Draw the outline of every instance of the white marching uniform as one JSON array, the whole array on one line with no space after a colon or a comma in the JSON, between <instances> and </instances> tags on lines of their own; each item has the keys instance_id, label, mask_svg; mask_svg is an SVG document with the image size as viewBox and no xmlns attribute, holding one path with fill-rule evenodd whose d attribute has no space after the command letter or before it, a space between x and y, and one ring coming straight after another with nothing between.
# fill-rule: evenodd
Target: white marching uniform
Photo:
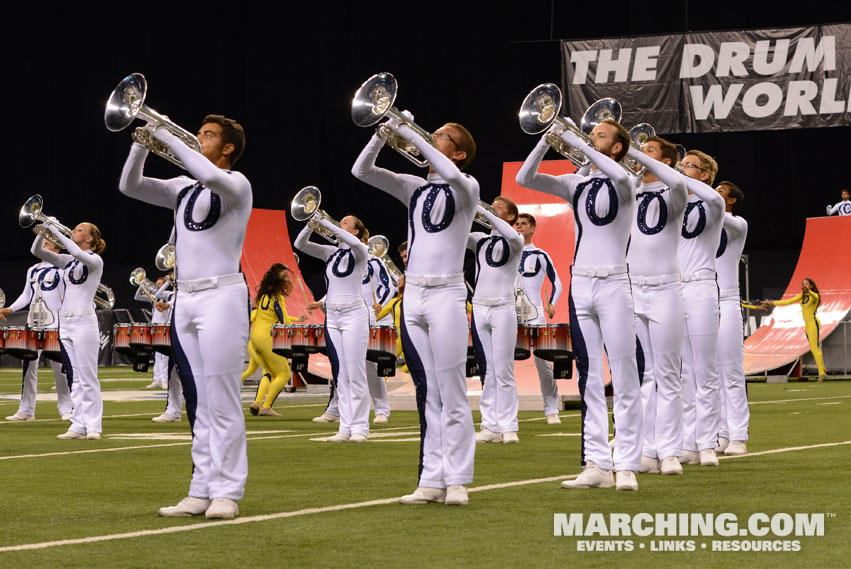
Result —
<instances>
[{"instance_id":1,"label":"white marching uniform","mask_svg":"<svg viewBox=\"0 0 851 569\"><path fill-rule=\"evenodd\" d=\"M48 223L47 226L69 254L59 254L43 249L43 238L40 234L34 241L31 252L36 256L59 267L63 267L62 282L62 303L59 309L59 333L65 371L70 385L73 408L69 430L79 434L101 433L103 408L99 381L97 376L100 333L93 300L103 273L103 262L100 256L89 250L82 250L71 240Z\"/></svg>"},{"instance_id":2,"label":"white marching uniform","mask_svg":"<svg viewBox=\"0 0 851 569\"><path fill-rule=\"evenodd\" d=\"M739 289L739 266L741 255L745 245L748 227L746 220L731 213L725 213L721 241L717 252L716 267L720 292L720 329L718 343L718 357L721 380L722 403L719 436L730 440L747 441L749 430L749 412L746 380L744 372L744 342L742 310Z\"/></svg>"},{"instance_id":3,"label":"white marching uniform","mask_svg":"<svg viewBox=\"0 0 851 569\"><path fill-rule=\"evenodd\" d=\"M152 304L151 313L151 323L155 325L169 322L170 314L170 308L166 313L160 312L154 305L155 301L162 301L158 294L154 295L154 299L144 293L141 285L135 293L134 300ZM168 380L169 376L168 356L159 352L154 352L153 381L164 385Z\"/></svg>"},{"instance_id":4,"label":"white marching uniform","mask_svg":"<svg viewBox=\"0 0 851 569\"><path fill-rule=\"evenodd\" d=\"M531 243L524 246L518 271L522 288L527 297L534 305L537 311L537 317L524 323L531 325L544 325L548 322L541 294L545 278L550 281L551 291L548 304L555 305L562 294L563 287L557 271L549 255L543 250ZM552 362L533 356L533 360L537 370L543 399L545 416L558 414L559 410L558 390L556 381L553 374L553 366Z\"/></svg>"},{"instance_id":5,"label":"white marching uniform","mask_svg":"<svg viewBox=\"0 0 851 569\"><path fill-rule=\"evenodd\" d=\"M576 359L582 403L582 465L590 461L602 470L639 471L642 443L642 410L632 301L625 257L633 215L634 204L632 181L621 167L574 136L565 139L568 143L582 150L599 169L592 170L589 177L571 174L556 177L538 173L539 164L549 147L544 135L517 174L517 183L564 198L573 209L575 221L575 253L569 297L572 348ZM605 395L603 364L604 353L609 363L614 394L614 416L617 432L614 461L608 443L608 411Z\"/></svg>"},{"instance_id":6,"label":"white marching uniform","mask_svg":"<svg viewBox=\"0 0 851 569\"><path fill-rule=\"evenodd\" d=\"M370 326L394 326L393 318L390 313L377 322L372 307L373 302L384 306L397 295L398 289L382 260L375 256L370 255L367 262L367 266L362 283L362 294L369 308L368 313ZM390 413L389 399L384 378L378 375L376 362L366 361L366 375L375 414L381 414L389 417Z\"/></svg>"},{"instance_id":7,"label":"white marching uniform","mask_svg":"<svg viewBox=\"0 0 851 569\"><path fill-rule=\"evenodd\" d=\"M43 303L52 316L52 323L43 327L47 330L57 329L59 324L59 310L61 303L61 270L49 262L41 262L29 267L23 293L8 307L13 313L30 305L30 321L35 307L33 300L39 295ZM38 366L42 350L38 350L37 359L30 361L23 361L23 372L21 398L17 414L25 416L35 416ZM53 372L57 395L57 406L60 416L70 413L73 407L68 380L62 369L62 363L49 360Z\"/></svg>"},{"instance_id":8,"label":"white marching uniform","mask_svg":"<svg viewBox=\"0 0 851 569\"><path fill-rule=\"evenodd\" d=\"M715 267L715 257L720 240L725 207L724 199L711 187L698 180L682 175L687 187L692 193L688 198L677 253L682 280L685 323L682 352L683 409L683 451L696 451L717 448L721 408L721 397L717 353L720 312Z\"/></svg>"},{"instance_id":9,"label":"white marching uniform","mask_svg":"<svg viewBox=\"0 0 851 569\"><path fill-rule=\"evenodd\" d=\"M514 286L523 248L523 237L510 225L484 208L478 208L478 212L490 222L494 229L490 234L475 232L468 237L467 247L476 253L476 284L472 304L473 309L472 324L474 331L473 339L477 346L479 365L484 384L480 400L481 426L494 433L517 432L519 404L514 375L514 348L517 336L517 318L515 305Z\"/></svg>"},{"instance_id":10,"label":"white marching uniform","mask_svg":"<svg viewBox=\"0 0 851 569\"><path fill-rule=\"evenodd\" d=\"M374 135L356 160L352 172L355 177L394 196L408 206L408 261L401 322L401 337L405 358L416 387L421 433L419 486L434 488L468 484L473 481L475 437L471 408L467 396L465 369L467 354L468 321L465 308L467 292L463 276L464 251L479 197L479 185L475 179L461 172L454 163L404 125L398 129L398 134L414 145L435 171L425 179L413 175L397 174L375 166L375 158L385 142Z\"/></svg>"},{"instance_id":11,"label":"white marching uniform","mask_svg":"<svg viewBox=\"0 0 851 569\"><path fill-rule=\"evenodd\" d=\"M325 245L309 242L312 227L305 225L294 243L295 248L326 262L325 276L327 291L325 299L326 317L326 346L336 387L340 420L339 432L347 435L358 434L369 436L369 391L365 367L369 328L368 310L361 293L361 284L366 267L368 254L366 245L355 236L322 218L319 222L339 239L339 246Z\"/></svg>"},{"instance_id":12,"label":"white marching uniform","mask_svg":"<svg viewBox=\"0 0 851 569\"><path fill-rule=\"evenodd\" d=\"M195 179L184 177L162 180L143 177L142 172L148 151L141 145L133 144L121 175L119 190L130 197L175 211L176 227L177 292L172 310L171 343L181 381L193 437L192 448L193 471L188 495L197 498L222 498L238 500L243 496L247 473L245 421L241 404L241 376L249 333L249 298L244 276L239 271L240 254L252 205L251 185L242 173L218 168L202 155L192 150L170 133L160 127L153 135L168 145Z\"/></svg>"},{"instance_id":13,"label":"white marching uniform","mask_svg":"<svg viewBox=\"0 0 851 569\"><path fill-rule=\"evenodd\" d=\"M681 356L684 328L682 285L677 257L677 249L687 198L685 182L677 172L663 163L632 149L628 153L659 178L656 182L640 184L635 195L637 204L627 257L635 309L636 329L640 346L639 370L644 370L641 390L644 414L644 440L642 455L655 460L682 455L682 399Z\"/></svg>"},{"instance_id":14,"label":"white marching uniform","mask_svg":"<svg viewBox=\"0 0 851 569\"><path fill-rule=\"evenodd\" d=\"M156 352L154 374L156 379L158 356L161 356L160 361L164 361L165 366L163 382L167 382L167 402L165 413L178 419L182 416L183 402L183 391L176 364L173 357ZM164 313L154 308L152 316L152 323L167 323L171 321L172 308L174 304L175 291L169 289L171 285L167 280L154 295L157 301L166 303L170 306ZM155 321L154 314L158 315Z\"/></svg>"},{"instance_id":15,"label":"white marching uniform","mask_svg":"<svg viewBox=\"0 0 851 569\"><path fill-rule=\"evenodd\" d=\"M828 205L826 209L827 215L835 215L844 216L851 215L851 201L847 200L843 200L832 206Z\"/></svg>"}]
</instances>

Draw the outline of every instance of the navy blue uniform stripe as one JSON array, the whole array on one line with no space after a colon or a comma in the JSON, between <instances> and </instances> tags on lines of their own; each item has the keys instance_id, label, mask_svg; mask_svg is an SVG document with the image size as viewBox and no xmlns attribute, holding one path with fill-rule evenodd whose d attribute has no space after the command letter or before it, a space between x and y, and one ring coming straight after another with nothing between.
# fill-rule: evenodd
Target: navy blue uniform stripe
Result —
<instances>
[{"instance_id":1,"label":"navy blue uniform stripe","mask_svg":"<svg viewBox=\"0 0 851 569\"><path fill-rule=\"evenodd\" d=\"M422 361L418 353L409 336L405 322L404 311L405 304L403 300L401 310L400 319L401 337L403 353L415 386L416 399L420 422L420 429L421 443L418 468L418 483L422 475L423 468L424 442L427 430L427 426L425 410L426 405L427 389L426 375Z\"/></svg>"},{"instance_id":2,"label":"navy blue uniform stripe","mask_svg":"<svg viewBox=\"0 0 851 569\"><path fill-rule=\"evenodd\" d=\"M586 463L584 449L584 428L587 409L587 405L585 399L585 392L589 368L588 354L585 340L577 318L572 291L573 286L571 283L571 288L569 296L569 313L571 336L571 341L574 353L575 361L578 373L578 386L580 391L581 405L581 435L580 439L581 443L581 465L585 466Z\"/></svg>"}]
</instances>

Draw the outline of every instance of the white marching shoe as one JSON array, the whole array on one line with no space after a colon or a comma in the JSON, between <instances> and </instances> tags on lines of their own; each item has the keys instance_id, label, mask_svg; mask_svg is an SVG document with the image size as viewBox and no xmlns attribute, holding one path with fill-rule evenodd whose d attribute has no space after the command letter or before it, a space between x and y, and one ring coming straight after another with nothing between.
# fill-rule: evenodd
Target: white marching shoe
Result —
<instances>
[{"instance_id":1,"label":"white marching shoe","mask_svg":"<svg viewBox=\"0 0 851 569\"><path fill-rule=\"evenodd\" d=\"M746 441L742 441L732 440L724 452L725 456L737 456L742 455L747 453Z\"/></svg>"},{"instance_id":2,"label":"white marching shoe","mask_svg":"<svg viewBox=\"0 0 851 569\"><path fill-rule=\"evenodd\" d=\"M158 514L163 517L188 517L188 516L204 514L209 507L211 503L210 499L193 497L190 496L183 499L175 506L163 507L158 510Z\"/></svg>"},{"instance_id":3,"label":"white marching shoe","mask_svg":"<svg viewBox=\"0 0 851 569\"><path fill-rule=\"evenodd\" d=\"M661 467L659 459L642 456L641 461L639 472L642 473L659 474L661 470L660 467Z\"/></svg>"},{"instance_id":4,"label":"white marching shoe","mask_svg":"<svg viewBox=\"0 0 851 569\"><path fill-rule=\"evenodd\" d=\"M561 420L558 414L550 414L552 415L547 415L546 418L547 424L553 425L556 424L561 424Z\"/></svg>"},{"instance_id":5,"label":"white marching shoe","mask_svg":"<svg viewBox=\"0 0 851 569\"><path fill-rule=\"evenodd\" d=\"M699 451L699 462L701 466L719 466L719 461L717 457L716 453L714 449L704 449Z\"/></svg>"},{"instance_id":6,"label":"white marching shoe","mask_svg":"<svg viewBox=\"0 0 851 569\"><path fill-rule=\"evenodd\" d=\"M519 443L519 438L516 432L506 432L502 434L502 442L505 444L514 444Z\"/></svg>"},{"instance_id":7,"label":"white marching shoe","mask_svg":"<svg viewBox=\"0 0 851 569\"><path fill-rule=\"evenodd\" d=\"M700 462L699 457L697 452L689 450L683 450L682 454L679 458L680 464L699 464Z\"/></svg>"},{"instance_id":8,"label":"white marching shoe","mask_svg":"<svg viewBox=\"0 0 851 569\"><path fill-rule=\"evenodd\" d=\"M340 432L326 439L327 442L346 442L350 440L350 435Z\"/></svg>"},{"instance_id":9,"label":"white marching shoe","mask_svg":"<svg viewBox=\"0 0 851 569\"><path fill-rule=\"evenodd\" d=\"M484 427L482 427L479 433L476 434L476 443L502 442L502 433L495 433Z\"/></svg>"},{"instance_id":10,"label":"white marching shoe","mask_svg":"<svg viewBox=\"0 0 851 569\"><path fill-rule=\"evenodd\" d=\"M616 490L621 491L638 491L638 484L635 472L633 471L619 471L615 473L616 479Z\"/></svg>"},{"instance_id":11,"label":"white marching shoe","mask_svg":"<svg viewBox=\"0 0 851 569\"><path fill-rule=\"evenodd\" d=\"M332 415L328 413L324 413L319 416L312 419L312 422L316 423L339 422L340 418L339 416Z\"/></svg>"},{"instance_id":12,"label":"white marching shoe","mask_svg":"<svg viewBox=\"0 0 851 569\"><path fill-rule=\"evenodd\" d=\"M239 514L238 503L232 499L222 498L213 498L205 513L205 517L208 519L230 519L234 518Z\"/></svg>"},{"instance_id":13,"label":"white marching shoe","mask_svg":"<svg viewBox=\"0 0 851 569\"><path fill-rule=\"evenodd\" d=\"M160 423L169 422L180 422L182 418L173 416L167 413L164 413L160 415L151 419L152 422Z\"/></svg>"},{"instance_id":14,"label":"white marching shoe","mask_svg":"<svg viewBox=\"0 0 851 569\"><path fill-rule=\"evenodd\" d=\"M730 443L730 439L723 437L719 437L718 442L716 449L716 453L724 453Z\"/></svg>"},{"instance_id":15,"label":"white marching shoe","mask_svg":"<svg viewBox=\"0 0 851 569\"><path fill-rule=\"evenodd\" d=\"M384 424L388 423L389 417L386 415L382 413L377 413L379 414L376 414L373 420L373 424Z\"/></svg>"},{"instance_id":16,"label":"white marching shoe","mask_svg":"<svg viewBox=\"0 0 851 569\"><path fill-rule=\"evenodd\" d=\"M444 502L446 495L446 490L442 488L421 487L417 487L415 491L411 494L403 496L399 498L399 503L409 505L414 505L425 504L431 502Z\"/></svg>"},{"instance_id":17,"label":"white marching shoe","mask_svg":"<svg viewBox=\"0 0 851 569\"><path fill-rule=\"evenodd\" d=\"M560 488L567 489L585 489L598 487L601 488L610 488L615 486L613 475L611 470L604 470L597 467L594 463L589 461L581 474L576 479L563 481Z\"/></svg>"},{"instance_id":18,"label":"white marching shoe","mask_svg":"<svg viewBox=\"0 0 851 569\"><path fill-rule=\"evenodd\" d=\"M6 421L31 421L35 420L35 415L27 415L23 414L19 411L12 415L4 417Z\"/></svg>"},{"instance_id":19,"label":"white marching shoe","mask_svg":"<svg viewBox=\"0 0 851 569\"><path fill-rule=\"evenodd\" d=\"M368 437L366 435L358 433L353 433L355 434L350 435L347 442L357 443L361 443L366 442Z\"/></svg>"},{"instance_id":20,"label":"white marching shoe","mask_svg":"<svg viewBox=\"0 0 851 569\"><path fill-rule=\"evenodd\" d=\"M670 456L662 459L661 464L661 475L683 475L683 470L678 456Z\"/></svg>"},{"instance_id":21,"label":"white marching shoe","mask_svg":"<svg viewBox=\"0 0 851 569\"><path fill-rule=\"evenodd\" d=\"M56 436L57 439L65 440L76 439L85 439L88 437L84 434L80 433L70 430L65 433Z\"/></svg>"},{"instance_id":22,"label":"white marching shoe","mask_svg":"<svg viewBox=\"0 0 851 569\"><path fill-rule=\"evenodd\" d=\"M468 498L468 491L466 485L449 485L446 490L445 503L447 505L467 505L469 501Z\"/></svg>"}]
</instances>

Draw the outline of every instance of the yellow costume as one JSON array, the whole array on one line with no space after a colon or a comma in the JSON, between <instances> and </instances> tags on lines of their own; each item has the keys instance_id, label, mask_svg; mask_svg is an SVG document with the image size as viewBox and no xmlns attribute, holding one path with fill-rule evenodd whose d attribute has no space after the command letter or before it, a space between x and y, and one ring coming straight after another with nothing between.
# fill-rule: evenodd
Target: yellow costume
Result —
<instances>
[{"instance_id":1,"label":"yellow costume","mask_svg":"<svg viewBox=\"0 0 851 569\"><path fill-rule=\"evenodd\" d=\"M795 304L797 302L801 302L802 314L804 319L806 335L808 339L810 348L817 365L819 375L822 376L826 374L822 352L819 346L820 323L816 315L816 311L820 303L820 298L818 294L811 290L805 295L801 293L789 299L773 302L774 306Z\"/></svg>"},{"instance_id":2,"label":"yellow costume","mask_svg":"<svg viewBox=\"0 0 851 569\"><path fill-rule=\"evenodd\" d=\"M271 334L271 326L276 323L293 324L286 312L285 298L280 294L274 298L264 295L258 299L257 306L252 318L253 322L249 342L249 350L250 358L249 365L243 374L243 380L255 372L258 366L262 366L272 379L265 374L259 384L254 404L255 408L260 405L265 409L270 409L273 403L290 378L290 369L286 358L276 354L272 351L273 344Z\"/></svg>"},{"instance_id":3,"label":"yellow costume","mask_svg":"<svg viewBox=\"0 0 851 569\"><path fill-rule=\"evenodd\" d=\"M385 305L375 318L377 322L392 312L394 321L394 325L397 330L396 353L397 358L400 356L404 357L402 350L401 330L400 323L402 301L403 295L398 295ZM406 366L402 370L407 372Z\"/></svg>"}]
</instances>

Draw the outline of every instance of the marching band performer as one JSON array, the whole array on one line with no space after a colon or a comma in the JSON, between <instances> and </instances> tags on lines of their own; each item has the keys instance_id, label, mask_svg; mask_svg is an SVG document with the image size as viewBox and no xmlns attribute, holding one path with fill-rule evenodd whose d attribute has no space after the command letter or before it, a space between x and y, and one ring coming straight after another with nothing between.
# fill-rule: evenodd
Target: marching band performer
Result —
<instances>
[{"instance_id":1,"label":"marching band performer","mask_svg":"<svg viewBox=\"0 0 851 569\"><path fill-rule=\"evenodd\" d=\"M286 358L274 353L271 332L272 325L278 323L289 325L293 323L286 310L286 298L292 291L293 283L289 275L289 269L281 263L274 263L267 271L257 288L254 304L256 312L250 334L250 345L253 349L252 357L267 373L262 378L257 390L255 399L249 408L252 415L275 416L280 415L271 408L278 395L290 379L291 371ZM247 377L243 372L243 378Z\"/></svg>"},{"instance_id":2,"label":"marching band performer","mask_svg":"<svg viewBox=\"0 0 851 569\"><path fill-rule=\"evenodd\" d=\"M152 422L160 423L169 422L177 422L181 420L184 398L180 379L177 373L177 369L173 355L166 355L156 352L155 361L156 368L156 356L165 356L165 375L166 381L160 386L167 389L167 402L165 411L161 415L151 418ZM161 278L156 281L161 286L154 295L154 311L158 316L157 321L164 323L170 322L175 293L171 286L171 281L165 278Z\"/></svg>"},{"instance_id":3,"label":"marching band performer","mask_svg":"<svg viewBox=\"0 0 851 569\"><path fill-rule=\"evenodd\" d=\"M168 356L155 351L152 383L146 387L148 389L168 389ZM140 302L150 303L152 305L151 324L159 324L168 323L170 315L167 308L165 311L157 309L156 305L160 300L157 295L149 296L145 291L144 287L140 284L133 299ZM158 288L162 287L166 283L165 278L161 277L155 282Z\"/></svg>"},{"instance_id":4,"label":"marching band performer","mask_svg":"<svg viewBox=\"0 0 851 569\"><path fill-rule=\"evenodd\" d=\"M704 466L719 466L715 450L720 426L721 397L717 355L720 312L715 266L725 211L724 200L711 186L719 168L713 158L698 150L689 150L680 164L689 194L677 251L683 289L685 324L682 352L683 412L683 439L681 463L689 464L698 463Z\"/></svg>"},{"instance_id":5,"label":"marching band performer","mask_svg":"<svg viewBox=\"0 0 851 569\"><path fill-rule=\"evenodd\" d=\"M523 291L536 308L537 317L524 323L534 325L545 325L547 318L552 319L555 314L555 306L563 291L563 287L554 263L547 252L537 247L532 241L536 228L536 220L530 213L520 213L514 227L524 239L524 247L518 270ZM548 424L560 424L558 386L553 374L553 363L534 355L533 360L537 370L544 404L544 414ZM551 291L545 306L542 296L542 286L546 278L550 282Z\"/></svg>"},{"instance_id":6,"label":"marching band performer","mask_svg":"<svg viewBox=\"0 0 851 569\"><path fill-rule=\"evenodd\" d=\"M327 285L325 304L326 310L326 347L331 364L338 400L340 423L338 433L328 438L328 442L365 442L369 435L369 404L365 362L368 342L369 324L368 310L361 293L361 283L365 271L368 254L366 245L368 233L362 222L354 216L349 215L340 220L339 227L323 218L317 222L338 239L338 246L324 245L310 242L309 238L313 230L309 222L300 232L294 244L295 248L326 262L325 272Z\"/></svg>"},{"instance_id":7,"label":"marching band performer","mask_svg":"<svg viewBox=\"0 0 851 569\"><path fill-rule=\"evenodd\" d=\"M514 375L514 348L517 337L517 315L515 306L514 287L523 247L523 237L512 227L518 216L517 204L501 195L495 199L492 205L497 215L480 206L476 209L494 228L490 234L475 232L468 237L467 247L476 253L476 269L475 291L472 301L473 312L472 316L473 338L483 382L483 388L480 400L481 428L476 437L476 442L518 443L518 416L519 404Z\"/></svg>"},{"instance_id":8,"label":"marching band performer","mask_svg":"<svg viewBox=\"0 0 851 569\"><path fill-rule=\"evenodd\" d=\"M362 284L362 293L368 306L372 306L374 310L369 310L370 327L375 326L393 326L392 318L385 316L380 320L376 319L375 305L382 307L390 302L397 293L397 287L382 260L374 255L369 255L367 267ZM374 410L374 423L383 424L388 422L390 414L389 399L384 378L379 376L376 362L366 361L366 374Z\"/></svg>"},{"instance_id":9,"label":"marching band performer","mask_svg":"<svg viewBox=\"0 0 851 569\"><path fill-rule=\"evenodd\" d=\"M375 166L375 160L385 142L375 134L356 160L352 172L355 177L390 194L408 206L408 256L401 336L404 352L416 389L421 428L421 446L418 485L413 493L399 498L402 504L420 504L439 501L451 506L468 504L467 486L473 479L475 436L471 410L467 395L465 371L468 326L465 308L467 290L463 278L464 251L479 196L478 181L461 172L475 157L475 142L467 129L456 123L447 123L432 134L435 147L395 118L388 125L398 126L397 135L414 146L429 163L428 179L412 175L398 174Z\"/></svg>"},{"instance_id":10,"label":"marching band performer","mask_svg":"<svg viewBox=\"0 0 851 569\"><path fill-rule=\"evenodd\" d=\"M566 129L561 135L563 140L584 153L594 165L589 176L569 174L556 177L537 172L541 162L549 147L545 134L519 170L516 179L522 185L562 197L572 206L575 218L576 248L570 290L570 317L572 346L575 354L582 400L582 463L586 468L576 479L562 483L562 488L611 488L633 491L638 489L635 473L640 467L642 431L640 384L637 363L632 297L625 258L634 208L634 194L631 177L616 163L622 159L630 145L629 133L618 123L608 118L596 125L591 133L593 148ZM618 431L613 461L608 442L608 415L603 382L603 363L604 351L609 363L615 399L613 412ZM613 480L612 469L617 470L617 481Z\"/></svg>"},{"instance_id":11,"label":"marching band performer","mask_svg":"<svg viewBox=\"0 0 851 569\"><path fill-rule=\"evenodd\" d=\"M241 155L245 145L245 134L241 124L220 115L207 115L198 134L202 152L195 152L163 126L155 129L153 136L169 148L196 180L180 177L164 180L143 177L142 171L148 152L144 146L134 143L122 172L119 188L126 195L158 206L175 210L176 220L177 293L172 317L171 342L182 383L193 437L192 449L193 471L188 495L175 506L160 508L159 515L169 517L205 514L207 518L232 518L239 514L238 501L243 497L247 471L245 423L241 406L240 379L248 337L248 289L239 268L240 255L252 204L252 187L244 175L231 169Z\"/></svg>"},{"instance_id":12,"label":"marching band performer","mask_svg":"<svg viewBox=\"0 0 851 569\"><path fill-rule=\"evenodd\" d=\"M716 256L716 267L720 300L720 320L718 342L718 356L722 395L721 422L719 433L719 445L715 450L726 455L741 455L747 452L746 444L749 434L749 412L744 363L744 344L743 321L739 288L739 266L747 235L748 227L747 221L738 215L744 200L744 195L740 188L730 181L722 181L716 189L725 202L725 211L721 240Z\"/></svg>"},{"instance_id":13,"label":"marching band performer","mask_svg":"<svg viewBox=\"0 0 851 569\"><path fill-rule=\"evenodd\" d=\"M64 267L62 278L64 292L59 311L59 328L64 367L70 384L73 407L70 427L66 433L58 435L58 439L80 439L97 440L101 439L103 406L98 376L99 327L95 311L94 298L103 273L103 261L99 255L106 246L100 231L94 224L85 222L78 225L72 230L73 240L67 237L57 229L52 221L46 221L45 226L69 253L60 254L43 247L44 236L38 234L30 251L36 256L58 267Z\"/></svg>"},{"instance_id":14,"label":"marching band performer","mask_svg":"<svg viewBox=\"0 0 851 569\"><path fill-rule=\"evenodd\" d=\"M5 320L8 315L27 306L31 306L28 322L32 325L45 316L48 322L43 324L44 330L56 330L59 323L59 309L61 304L60 283L62 279L61 269L45 260L29 267L23 292L10 306L0 309L0 319ZM21 398L18 410L12 415L4 418L8 421L27 421L35 419L37 386L38 364L42 351L40 349L36 359L32 361L23 361L23 374ZM57 396L57 408L63 421L70 420L73 407L68 379L63 371L61 362L50 360L50 364L53 370ZM61 247L49 240L44 240L43 247L55 254L60 253ZM45 315L43 308L49 313Z\"/></svg>"},{"instance_id":15,"label":"marching band performer","mask_svg":"<svg viewBox=\"0 0 851 569\"><path fill-rule=\"evenodd\" d=\"M685 181L672 167L678 160L677 147L660 137L654 136L649 138L640 151L632 149L627 154L646 168L635 197L637 204L627 257L635 309L636 330L644 369L643 382L641 387L644 417L644 442L641 461L641 471L669 475L683 474L679 459L682 453L682 398L681 357L684 329L682 285L677 257L677 250L687 199ZM618 422L618 441L622 432L622 423Z\"/></svg>"}]
</instances>

